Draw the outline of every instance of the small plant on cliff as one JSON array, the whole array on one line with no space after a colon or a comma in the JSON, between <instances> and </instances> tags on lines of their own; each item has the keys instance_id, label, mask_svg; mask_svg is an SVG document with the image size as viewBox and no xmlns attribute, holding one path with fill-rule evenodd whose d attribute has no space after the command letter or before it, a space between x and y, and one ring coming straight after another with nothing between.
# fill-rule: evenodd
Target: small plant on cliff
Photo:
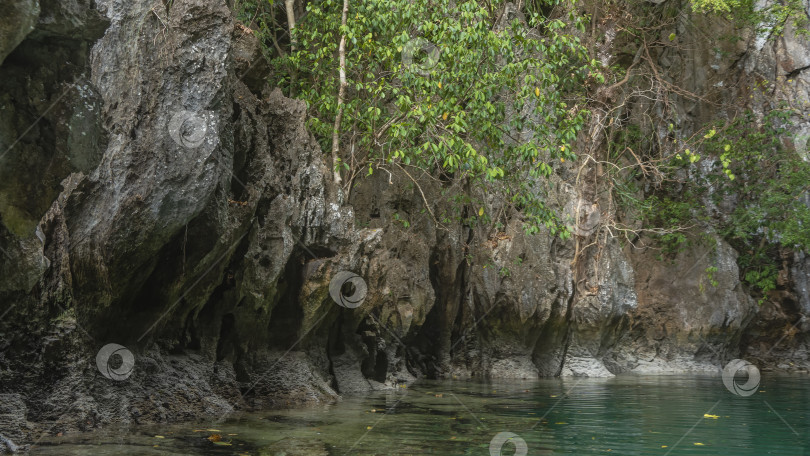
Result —
<instances>
[{"instance_id":1,"label":"small plant on cliff","mask_svg":"<svg viewBox=\"0 0 810 456\"><path fill-rule=\"evenodd\" d=\"M810 188L810 165L801 154L784 144L792 142L786 135L790 120L796 113L789 109L775 109L759 120L753 113L746 113L729 122L717 123L707 127L707 132L691 144L691 150L702 150L700 155L690 151L693 160L684 153L675 154L670 163L668 184L660 187L647 199L650 209L645 223L660 227L686 225L695 220L717 232L739 252L738 263L742 279L764 300L768 292L775 289L781 264L779 246L810 251L810 210L807 193Z\"/></svg>"}]
</instances>

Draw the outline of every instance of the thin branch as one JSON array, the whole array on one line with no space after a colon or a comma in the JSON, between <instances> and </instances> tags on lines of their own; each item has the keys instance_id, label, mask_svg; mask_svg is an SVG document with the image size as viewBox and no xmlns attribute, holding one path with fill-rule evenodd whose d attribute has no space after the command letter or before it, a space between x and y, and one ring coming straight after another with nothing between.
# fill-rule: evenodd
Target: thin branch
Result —
<instances>
[{"instance_id":1,"label":"thin branch","mask_svg":"<svg viewBox=\"0 0 810 456\"><path fill-rule=\"evenodd\" d=\"M421 187L418 183L403 167L399 165L399 163L394 162L394 164L402 170L411 180L419 191L421 195L426 208L434 222L436 224L439 226L444 226L438 222L433 213L423 191Z\"/></svg>"}]
</instances>

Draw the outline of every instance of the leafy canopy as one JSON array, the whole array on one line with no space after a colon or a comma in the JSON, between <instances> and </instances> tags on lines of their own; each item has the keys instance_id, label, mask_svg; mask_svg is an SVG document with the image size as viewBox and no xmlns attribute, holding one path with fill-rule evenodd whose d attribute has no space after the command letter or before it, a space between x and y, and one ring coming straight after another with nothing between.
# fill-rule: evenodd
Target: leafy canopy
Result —
<instances>
[{"instance_id":1,"label":"leafy canopy","mask_svg":"<svg viewBox=\"0 0 810 456\"><path fill-rule=\"evenodd\" d=\"M571 32L583 29L584 19L572 13L553 18L554 7L567 2L552 0L534 1L537 11L528 12L527 22L501 20L502 2L480 2L473 0L350 0L347 27L341 27L342 1L326 0L307 4L307 13L293 30L296 50L276 60L278 84L308 103L311 128L325 151L330 150L333 126L338 110L338 45L341 35L346 35L347 92L340 134L342 168L349 179L360 172L369 176L379 167L402 166L486 185L523 212L526 230L533 231L544 225L554 232L563 232L552 211L544 204L538 184L551 175L554 161L574 159L571 145L586 119L582 87L596 62L589 61L586 48ZM541 15L540 6L551 13ZM560 7L560 11L576 11Z\"/></svg>"}]
</instances>

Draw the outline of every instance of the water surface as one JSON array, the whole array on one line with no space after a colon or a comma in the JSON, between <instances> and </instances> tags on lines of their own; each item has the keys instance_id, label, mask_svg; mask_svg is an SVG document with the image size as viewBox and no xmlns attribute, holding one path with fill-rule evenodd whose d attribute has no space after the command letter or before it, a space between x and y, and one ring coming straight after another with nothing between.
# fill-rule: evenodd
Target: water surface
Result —
<instances>
[{"instance_id":1,"label":"water surface","mask_svg":"<svg viewBox=\"0 0 810 456\"><path fill-rule=\"evenodd\" d=\"M171 426L137 427L44 439L30 454L57 455L394 455L498 455L498 447L489 448L494 436L515 436L500 448L500 456L520 455L524 441L527 455L727 455L731 456L790 455L810 455L810 376L764 376L756 393L747 397L732 394L723 384L720 377L670 376L624 376L608 379L551 379L528 382L501 382L491 383L422 381L406 388L346 398L334 405L239 415L217 422L211 421Z\"/></svg>"}]
</instances>

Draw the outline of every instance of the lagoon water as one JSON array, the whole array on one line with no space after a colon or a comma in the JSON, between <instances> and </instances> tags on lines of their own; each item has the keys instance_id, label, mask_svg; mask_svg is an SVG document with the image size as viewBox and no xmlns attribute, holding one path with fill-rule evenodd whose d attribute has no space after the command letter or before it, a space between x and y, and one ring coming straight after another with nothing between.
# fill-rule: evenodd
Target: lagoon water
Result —
<instances>
[{"instance_id":1,"label":"lagoon water","mask_svg":"<svg viewBox=\"0 0 810 456\"><path fill-rule=\"evenodd\" d=\"M728 390L719 376L623 376L607 379L547 379L538 381L481 383L461 381L423 381L391 391L346 398L333 405L238 415L224 420L167 426L140 426L44 439L31 449L31 454L56 455L405 455L582 455L716 455L739 456L782 455L810 455L810 376L763 375L759 386L751 396L740 396Z\"/></svg>"}]
</instances>

